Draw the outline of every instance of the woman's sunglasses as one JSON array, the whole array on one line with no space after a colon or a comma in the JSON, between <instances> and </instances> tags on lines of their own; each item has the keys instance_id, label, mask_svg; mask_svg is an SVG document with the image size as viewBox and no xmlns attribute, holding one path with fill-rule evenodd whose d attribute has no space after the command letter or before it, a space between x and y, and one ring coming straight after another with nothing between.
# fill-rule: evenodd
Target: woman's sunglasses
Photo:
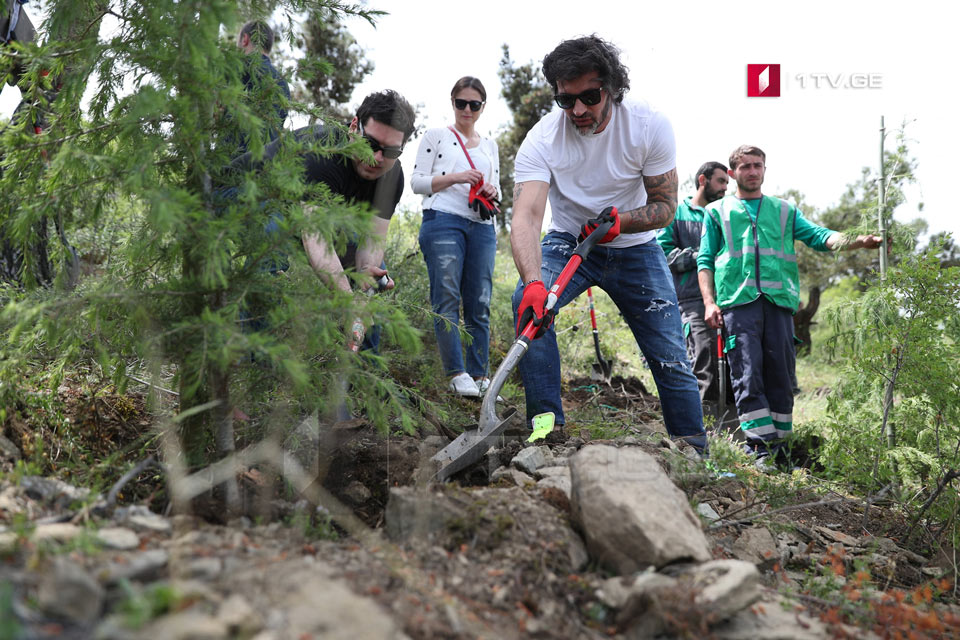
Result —
<instances>
[{"instance_id":1,"label":"woman's sunglasses","mask_svg":"<svg viewBox=\"0 0 960 640\"><path fill-rule=\"evenodd\" d=\"M584 106L593 106L597 104L601 101L602 96L601 92L603 88L592 88L578 94L561 93L555 94L554 98L558 106L562 109L569 109L573 107L578 99Z\"/></svg>"},{"instance_id":2,"label":"woman's sunglasses","mask_svg":"<svg viewBox=\"0 0 960 640\"><path fill-rule=\"evenodd\" d=\"M455 99L453 100L456 110L462 110L466 109L469 104L470 111L476 112L480 110L485 103L484 101L474 100L469 101L464 99Z\"/></svg>"},{"instance_id":3,"label":"woman's sunglasses","mask_svg":"<svg viewBox=\"0 0 960 640\"><path fill-rule=\"evenodd\" d=\"M381 150L384 158L391 159L395 159L399 158L403 151L403 146L397 147L391 147L382 145L379 141L364 132L363 125L358 121L358 128L361 135L368 143L371 149L374 154Z\"/></svg>"}]
</instances>

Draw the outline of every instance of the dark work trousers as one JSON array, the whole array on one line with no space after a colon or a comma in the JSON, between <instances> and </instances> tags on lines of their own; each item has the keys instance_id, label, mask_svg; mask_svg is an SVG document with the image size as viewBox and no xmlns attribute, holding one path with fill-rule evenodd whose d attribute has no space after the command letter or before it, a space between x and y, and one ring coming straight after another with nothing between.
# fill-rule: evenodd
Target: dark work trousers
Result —
<instances>
[{"instance_id":1,"label":"dark work trousers","mask_svg":"<svg viewBox=\"0 0 960 640\"><path fill-rule=\"evenodd\" d=\"M717 330L706 325L704 319L705 309L702 299L684 301L680 303L681 315L685 337L687 353L692 365L694 373L698 382L701 404L716 404L719 399L718 367L717 360Z\"/></svg>"},{"instance_id":2,"label":"dark work trousers","mask_svg":"<svg viewBox=\"0 0 960 640\"><path fill-rule=\"evenodd\" d=\"M791 375L795 365L792 312L777 306L762 296L753 302L723 310L724 337L730 343L730 336L734 336L733 345L727 352L737 409L742 429L748 440L774 441L789 435L792 429L792 417L793 399Z\"/></svg>"}]
</instances>

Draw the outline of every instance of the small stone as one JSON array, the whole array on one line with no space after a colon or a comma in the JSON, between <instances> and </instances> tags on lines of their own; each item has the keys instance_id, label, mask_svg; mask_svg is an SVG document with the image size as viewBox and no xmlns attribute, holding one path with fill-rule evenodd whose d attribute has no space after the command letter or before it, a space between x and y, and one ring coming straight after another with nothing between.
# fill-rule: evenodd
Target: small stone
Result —
<instances>
[{"instance_id":1,"label":"small stone","mask_svg":"<svg viewBox=\"0 0 960 640\"><path fill-rule=\"evenodd\" d=\"M227 627L222 621L201 613L189 610L164 616L156 620L143 630L140 637L149 638L162 638L166 640L221 640L227 638L229 634Z\"/></svg>"},{"instance_id":2,"label":"small stone","mask_svg":"<svg viewBox=\"0 0 960 640\"><path fill-rule=\"evenodd\" d=\"M756 564L761 564L779 558L777 546L773 537L765 527L759 526L748 529L741 534L732 547L733 555L738 559Z\"/></svg>"},{"instance_id":3,"label":"small stone","mask_svg":"<svg viewBox=\"0 0 960 640\"><path fill-rule=\"evenodd\" d=\"M172 531L172 525L164 517L154 515L150 516L136 515L129 518L128 522L133 526L144 530L162 533L168 533Z\"/></svg>"},{"instance_id":4,"label":"small stone","mask_svg":"<svg viewBox=\"0 0 960 640\"><path fill-rule=\"evenodd\" d=\"M170 557L165 550L150 550L134 554L128 557L126 562L114 562L106 570L104 578L105 583L115 583L123 579L130 580L149 581L161 577L162 570L166 568Z\"/></svg>"},{"instance_id":5,"label":"small stone","mask_svg":"<svg viewBox=\"0 0 960 640\"><path fill-rule=\"evenodd\" d=\"M855 547L860 545L860 541L858 539L839 531L835 531L826 527L820 526L816 527L816 529L823 537L833 542L837 542L849 547Z\"/></svg>"},{"instance_id":6,"label":"small stone","mask_svg":"<svg viewBox=\"0 0 960 640\"><path fill-rule=\"evenodd\" d=\"M140 543L139 536L133 531L129 529L121 527L109 527L101 529L96 532L96 537L101 544L108 548L118 550L133 550L138 548Z\"/></svg>"},{"instance_id":7,"label":"small stone","mask_svg":"<svg viewBox=\"0 0 960 640\"><path fill-rule=\"evenodd\" d=\"M177 575L181 578L212 581L218 577L222 572L223 564L220 558L212 557L199 557L191 560L178 567Z\"/></svg>"},{"instance_id":8,"label":"small stone","mask_svg":"<svg viewBox=\"0 0 960 640\"><path fill-rule=\"evenodd\" d=\"M104 591L98 582L79 566L62 556L54 558L50 567L40 573L40 583L37 590L37 603L40 610L58 619L78 624L89 624L98 618L103 605Z\"/></svg>"},{"instance_id":9,"label":"small stone","mask_svg":"<svg viewBox=\"0 0 960 640\"><path fill-rule=\"evenodd\" d=\"M707 503L699 503L696 508L696 512L702 517L710 522L714 522L720 519L719 514L714 510L712 506Z\"/></svg>"},{"instance_id":10,"label":"small stone","mask_svg":"<svg viewBox=\"0 0 960 640\"><path fill-rule=\"evenodd\" d=\"M568 501L570 500L572 492L572 483L569 474L562 476L556 475L546 477L537 482L537 487L541 489L554 488L563 492L566 496Z\"/></svg>"},{"instance_id":11,"label":"small stone","mask_svg":"<svg viewBox=\"0 0 960 640\"><path fill-rule=\"evenodd\" d=\"M528 447L521 450L513 459L511 463L514 467L528 474L532 475L540 468L546 466L546 457L540 447Z\"/></svg>"},{"instance_id":12,"label":"small stone","mask_svg":"<svg viewBox=\"0 0 960 640\"><path fill-rule=\"evenodd\" d=\"M505 481L515 486L522 487L535 481L534 478L520 470L508 467L500 467L493 472L490 477L490 482L493 483L501 481Z\"/></svg>"},{"instance_id":13,"label":"small stone","mask_svg":"<svg viewBox=\"0 0 960 640\"><path fill-rule=\"evenodd\" d=\"M372 494L368 488L360 482L355 480L348 485L344 490L344 495L355 503L364 503L371 499Z\"/></svg>"},{"instance_id":14,"label":"small stone","mask_svg":"<svg viewBox=\"0 0 960 640\"><path fill-rule=\"evenodd\" d=\"M78 502L86 501L91 495L91 490L84 488L78 488L56 479L33 476L27 476L21 479L20 486L27 496L35 500L42 501L63 508L67 508Z\"/></svg>"},{"instance_id":15,"label":"small stone","mask_svg":"<svg viewBox=\"0 0 960 640\"><path fill-rule=\"evenodd\" d=\"M68 542L78 537L84 530L79 526L67 523L52 523L37 526L33 533L32 538L35 542L51 541L61 543Z\"/></svg>"},{"instance_id":16,"label":"small stone","mask_svg":"<svg viewBox=\"0 0 960 640\"><path fill-rule=\"evenodd\" d=\"M225 625L232 636L247 637L252 636L263 627L263 622L260 616L243 596L238 594L233 594L222 603L216 617Z\"/></svg>"},{"instance_id":17,"label":"small stone","mask_svg":"<svg viewBox=\"0 0 960 640\"><path fill-rule=\"evenodd\" d=\"M6 459L10 461L15 462L21 459L21 453L18 447L11 441L0 434L0 459Z\"/></svg>"},{"instance_id":18,"label":"small stone","mask_svg":"<svg viewBox=\"0 0 960 640\"><path fill-rule=\"evenodd\" d=\"M172 525L169 520L152 512L144 506L140 505L134 505L127 507L118 509L114 517L119 521L124 521L136 528L161 533L168 533L172 531Z\"/></svg>"}]
</instances>

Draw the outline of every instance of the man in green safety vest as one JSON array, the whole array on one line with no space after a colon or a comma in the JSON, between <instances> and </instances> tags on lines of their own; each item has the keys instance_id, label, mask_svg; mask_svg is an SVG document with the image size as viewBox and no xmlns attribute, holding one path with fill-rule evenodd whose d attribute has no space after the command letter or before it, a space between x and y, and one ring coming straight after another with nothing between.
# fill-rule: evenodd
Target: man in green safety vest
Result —
<instances>
[{"instance_id":1,"label":"man in green safety vest","mask_svg":"<svg viewBox=\"0 0 960 640\"><path fill-rule=\"evenodd\" d=\"M874 235L861 235L854 238L811 223L792 203L760 193L765 171L765 153L755 146L743 145L734 150L729 159L729 175L737 182L737 192L707 205L697 262L699 283L704 303L706 324L715 328L722 327L738 415L747 443L746 448L762 462L775 450L776 443L791 433L793 400L791 377L795 362L792 317L799 305L799 277L794 242L800 241L817 251L847 250L880 247L881 237Z\"/></svg>"}]
</instances>

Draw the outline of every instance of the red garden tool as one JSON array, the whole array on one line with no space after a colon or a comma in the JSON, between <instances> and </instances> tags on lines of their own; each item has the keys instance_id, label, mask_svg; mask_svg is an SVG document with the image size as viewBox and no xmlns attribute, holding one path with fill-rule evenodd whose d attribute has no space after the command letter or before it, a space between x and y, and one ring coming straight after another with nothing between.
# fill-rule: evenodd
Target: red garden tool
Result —
<instances>
[{"instance_id":1,"label":"red garden tool","mask_svg":"<svg viewBox=\"0 0 960 640\"><path fill-rule=\"evenodd\" d=\"M594 344L596 353L597 362L593 364L594 377L609 385L611 381L612 369L612 361L603 357L600 347L592 289L588 287L587 292Z\"/></svg>"},{"instance_id":2,"label":"red garden tool","mask_svg":"<svg viewBox=\"0 0 960 640\"><path fill-rule=\"evenodd\" d=\"M490 447L494 445L512 421L517 409L510 409L501 420L496 413L496 399L510 373L525 354L539 327L531 319L510 348L494 375L483 399L478 429L464 432L431 458L441 465L435 477L440 481L445 481L453 475L480 460ZM560 296L587 255L612 227L614 222L604 222L577 245L576 249L550 289L544 309L544 316L554 308Z\"/></svg>"},{"instance_id":3,"label":"red garden tool","mask_svg":"<svg viewBox=\"0 0 960 640\"><path fill-rule=\"evenodd\" d=\"M718 426L720 426L725 417L726 410L727 384L727 364L724 349L724 341L721 328L717 328L717 351L719 394L717 422Z\"/></svg>"}]
</instances>

